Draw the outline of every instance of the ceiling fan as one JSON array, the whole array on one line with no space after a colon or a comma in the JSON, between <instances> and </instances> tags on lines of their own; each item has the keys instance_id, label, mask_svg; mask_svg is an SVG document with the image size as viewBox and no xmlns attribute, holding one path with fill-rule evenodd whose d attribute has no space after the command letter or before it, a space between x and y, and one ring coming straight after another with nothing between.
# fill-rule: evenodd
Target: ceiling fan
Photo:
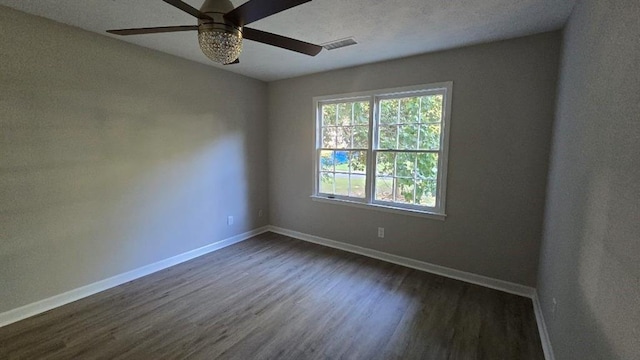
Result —
<instances>
[{"instance_id":1,"label":"ceiling fan","mask_svg":"<svg viewBox=\"0 0 640 360\"><path fill-rule=\"evenodd\" d=\"M233 64L239 62L238 58L242 49L242 39L247 39L312 56L316 55L322 50L321 46L279 35L255 29L245 27L245 25L310 1L312 0L250 0L235 9L229 0L206 0L199 10L180 0L162 0L165 2L197 18L199 25L190 25L107 30L108 33L119 35L134 35L158 33L189 31L198 31L198 39L200 47L204 54L213 61L223 64Z\"/></svg>"}]
</instances>

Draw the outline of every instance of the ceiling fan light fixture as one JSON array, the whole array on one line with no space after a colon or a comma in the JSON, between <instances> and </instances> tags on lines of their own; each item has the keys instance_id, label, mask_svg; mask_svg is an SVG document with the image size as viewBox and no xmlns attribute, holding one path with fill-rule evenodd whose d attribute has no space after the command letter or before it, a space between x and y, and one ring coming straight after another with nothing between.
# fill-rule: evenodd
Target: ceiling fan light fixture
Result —
<instances>
[{"instance_id":1,"label":"ceiling fan light fixture","mask_svg":"<svg viewBox=\"0 0 640 360\"><path fill-rule=\"evenodd\" d=\"M210 59L221 64L229 64L235 61L239 56L242 50L242 34L239 29L226 26L221 27L217 26L222 24L204 24L199 26L198 31L198 37L199 45L203 53Z\"/></svg>"},{"instance_id":2,"label":"ceiling fan light fixture","mask_svg":"<svg viewBox=\"0 0 640 360\"><path fill-rule=\"evenodd\" d=\"M253 41L293 51L311 56L315 56L322 50L321 46L279 35L255 29L244 27L245 25L297 6L312 0L248 0L238 7L234 7L230 0L205 0L202 6L199 10L180 0L162 0L167 3L197 18L198 25L187 25L152 27L109 30L106 32L117 35L134 35L189 31L198 31L198 41L202 52L213 61L225 65L239 62L239 56L242 50L243 37Z\"/></svg>"}]
</instances>

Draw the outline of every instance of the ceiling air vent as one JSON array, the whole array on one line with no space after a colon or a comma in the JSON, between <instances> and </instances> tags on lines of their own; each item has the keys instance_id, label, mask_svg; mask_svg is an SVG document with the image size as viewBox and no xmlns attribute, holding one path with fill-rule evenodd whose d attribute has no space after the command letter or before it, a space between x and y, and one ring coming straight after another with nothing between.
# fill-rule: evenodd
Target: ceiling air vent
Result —
<instances>
[{"instance_id":1,"label":"ceiling air vent","mask_svg":"<svg viewBox=\"0 0 640 360\"><path fill-rule=\"evenodd\" d=\"M327 43L321 44L321 46L328 50L332 50L340 48L357 44L357 43L353 37L332 41Z\"/></svg>"}]
</instances>

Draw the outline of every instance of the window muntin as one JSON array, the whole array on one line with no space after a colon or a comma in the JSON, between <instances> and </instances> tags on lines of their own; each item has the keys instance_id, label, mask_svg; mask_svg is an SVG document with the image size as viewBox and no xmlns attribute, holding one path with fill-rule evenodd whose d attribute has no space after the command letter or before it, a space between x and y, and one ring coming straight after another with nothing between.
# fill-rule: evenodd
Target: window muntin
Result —
<instances>
[{"instance_id":1,"label":"window muntin","mask_svg":"<svg viewBox=\"0 0 640 360\"><path fill-rule=\"evenodd\" d=\"M446 178L448 133L452 83L442 83L408 88L386 90L341 96L314 98L314 105L316 113L316 157L315 196L326 198L360 202L367 204L443 215Z\"/></svg>"}]
</instances>

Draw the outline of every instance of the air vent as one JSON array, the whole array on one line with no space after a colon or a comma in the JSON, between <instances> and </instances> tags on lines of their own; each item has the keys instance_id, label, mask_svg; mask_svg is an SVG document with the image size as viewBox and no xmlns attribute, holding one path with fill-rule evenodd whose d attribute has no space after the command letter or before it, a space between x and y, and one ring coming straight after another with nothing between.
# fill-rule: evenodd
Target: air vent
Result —
<instances>
[{"instance_id":1,"label":"air vent","mask_svg":"<svg viewBox=\"0 0 640 360\"><path fill-rule=\"evenodd\" d=\"M353 37L337 40L322 44L323 47L328 50L332 50L340 48L357 44L357 43Z\"/></svg>"}]
</instances>

